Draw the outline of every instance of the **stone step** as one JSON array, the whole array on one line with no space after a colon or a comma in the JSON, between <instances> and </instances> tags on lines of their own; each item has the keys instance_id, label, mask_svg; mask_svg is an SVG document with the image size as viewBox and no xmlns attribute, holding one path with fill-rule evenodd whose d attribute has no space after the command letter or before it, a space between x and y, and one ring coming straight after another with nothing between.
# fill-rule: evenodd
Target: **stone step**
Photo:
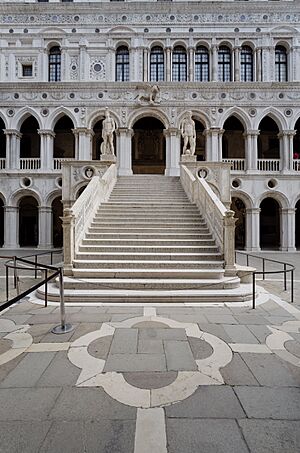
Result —
<instances>
[{"instance_id":1,"label":"stone step","mask_svg":"<svg viewBox=\"0 0 300 453\"><path fill-rule=\"evenodd\" d=\"M104 216L100 213L94 216L94 222L100 219L107 220L130 220L128 221L135 220L145 221L152 220L157 220L169 222L179 222L193 220L197 220L195 221L201 220L200 216L196 214L186 214L178 215L170 213L162 214L154 214L150 212L148 214L136 213L130 213L124 212L122 213L109 213Z\"/></svg>"},{"instance_id":2,"label":"stone step","mask_svg":"<svg viewBox=\"0 0 300 453\"><path fill-rule=\"evenodd\" d=\"M179 225L185 227L189 227L189 226L202 228L201 227L206 226L206 222L199 220L192 220L186 221L182 219L180 220L177 219L165 221L161 220L155 220L151 219L142 221L143 220L122 219L116 220L116 219L112 221L112 219L108 220L105 216L105 218L100 218L95 221L91 221L91 226L95 226L106 225L111 227L111 230L121 225L126 225L134 227L155 227L155 226L168 228Z\"/></svg>"},{"instance_id":3,"label":"stone step","mask_svg":"<svg viewBox=\"0 0 300 453\"><path fill-rule=\"evenodd\" d=\"M133 213L134 214L144 214L153 213L151 214L157 213L162 214L166 213L166 206L154 206L150 207L148 206L144 207L143 205L126 207L126 210L124 210L124 206L110 206L102 205L98 208L97 213L121 213L125 212L129 214ZM169 214L177 215L186 214L196 214L201 217L199 212L197 208L188 206L180 207L168 207L167 212Z\"/></svg>"},{"instance_id":4,"label":"stone step","mask_svg":"<svg viewBox=\"0 0 300 453\"><path fill-rule=\"evenodd\" d=\"M79 260L108 260L106 261L115 260L134 260L161 261L159 260L168 261L168 260L175 261L180 261L209 260L209 261L213 260L218 261L223 259L223 257L220 253L216 252L211 252L185 253L175 252L171 253L163 252L135 252L129 251L121 253L119 251L107 252L101 252L93 250L86 251L78 251L75 258Z\"/></svg>"},{"instance_id":5,"label":"stone step","mask_svg":"<svg viewBox=\"0 0 300 453\"><path fill-rule=\"evenodd\" d=\"M184 253L188 254L193 253L213 253L218 251L218 248L215 246L208 246L204 245L200 246L181 246L177 245L169 246L156 246L137 245L129 246L121 245L114 246L110 245L106 246L102 245L100 246L94 244L94 245L79 245L79 251L84 252L100 252L104 253L111 252L144 253Z\"/></svg>"},{"instance_id":6,"label":"stone step","mask_svg":"<svg viewBox=\"0 0 300 453\"><path fill-rule=\"evenodd\" d=\"M127 233L118 233L112 232L104 233L101 231L90 228L88 233L86 233L86 239L101 239L114 240L119 239L126 240L143 240L141 239L149 240L153 240L160 239L164 240L171 239L180 239L178 240L186 239L195 240L200 239L204 239L211 240L213 236L209 233L203 233L201 234L197 233L193 233L189 234L185 232L186 233L158 233L154 234L140 233L140 234L125 232Z\"/></svg>"},{"instance_id":7,"label":"stone step","mask_svg":"<svg viewBox=\"0 0 300 453\"><path fill-rule=\"evenodd\" d=\"M209 234L209 230L206 226L196 227L192 226L192 227L179 228L175 223L172 227L166 228L158 226L154 227L137 227L123 226L123 224L117 228L115 225L113 229L110 226L106 228L106 227L93 224L89 228L89 232L94 233L99 233L124 234L149 234L168 234L197 234Z\"/></svg>"},{"instance_id":8,"label":"stone step","mask_svg":"<svg viewBox=\"0 0 300 453\"><path fill-rule=\"evenodd\" d=\"M95 278L81 278L77 280L73 279L64 279L64 290L71 289L75 290L84 289L121 289L122 291L127 290L141 290L145 289L154 290L175 290L190 289L188 290L197 289L209 289L224 288L224 282L221 278L216 280L210 279L187 279L171 278L167 279L143 278L103 278L99 279ZM236 288L240 282L239 278L234 278L226 281L226 286L229 288Z\"/></svg>"},{"instance_id":9,"label":"stone step","mask_svg":"<svg viewBox=\"0 0 300 453\"><path fill-rule=\"evenodd\" d=\"M129 202L124 201L120 202L110 202L112 201L106 202L101 204L99 208L104 207L118 207L122 209L123 208L124 210L124 206L127 208L138 208L142 207L151 208L151 207L158 208L165 208L169 209L170 208L170 204L165 202L153 202L145 200L143 201L135 202L127 201ZM171 206L174 208L187 208L194 207L197 209L196 205L191 203L189 204L186 202L177 202L176 200L172 202Z\"/></svg>"},{"instance_id":10,"label":"stone step","mask_svg":"<svg viewBox=\"0 0 300 453\"><path fill-rule=\"evenodd\" d=\"M179 268L190 269L216 269L217 266L223 269L224 262L215 260L208 261L179 261L165 260L167 261L159 260L155 260L150 261L144 260L103 260L89 259L85 260L81 259L75 259L73 263L74 263L75 268L88 269L113 269L117 268L138 269L149 269L147 268L156 269L175 269Z\"/></svg>"},{"instance_id":11,"label":"stone step","mask_svg":"<svg viewBox=\"0 0 300 453\"><path fill-rule=\"evenodd\" d=\"M81 304L83 300L87 303L116 303L120 304L127 303L136 303L140 304L149 303L187 303L205 303L244 302L252 299L252 289L250 284L243 284L234 288L228 288L227 281L232 282L232 277L224 277L222 281L223 288L217 288L215 284L208 288L207 286L199 290L191 289L175 290L173 289L165 291L161 290L128 290L124 291L119 289L82 289L76 288L76 290L66 289L64 293L65 301ZM48 296L48 300L59 303L60 299L59 290L55 283L49 283L47 292ZM37 296L43 300L45 296L45 287L41 286L37 291ZM65 281L68 277L64 277Z\"/></svg>"},{"instance_id":12,"label":"stone step","mask_svg":"<svg viewBox=\"0 0 300 453\"><path fill-rule=\"evenodd\" d=\"M221 279L224 274L224 269L158 269L154 268L140 269L128 268L130 269L123 268L101 269L93 269L75 268L72 275L76 278L90 278L113 279L113 281L116 279L153 279L157 280L166 279L179 279L183 280L190 279Z\"/></svg>"},{"instance_id":13,"label":"stone step","mask_svg":"<svg viewBox=\"0 0 300 453\"><path fill-rule=\"evenodd\" d=\"M112 239L96 238L89 238L85 237L82 241L82 245L86 245L105 246L111 245L115 247L131 246L142 247L146 246L147 247L151 246L156 247L164 247L175 246L173 247L191 246L195 247L202 246L206 246L210 247L215 245L215 241L212 239L160 239L147 239L143 238L139 239L127 239L116 238Z\"/></svg>"}]
</instances>

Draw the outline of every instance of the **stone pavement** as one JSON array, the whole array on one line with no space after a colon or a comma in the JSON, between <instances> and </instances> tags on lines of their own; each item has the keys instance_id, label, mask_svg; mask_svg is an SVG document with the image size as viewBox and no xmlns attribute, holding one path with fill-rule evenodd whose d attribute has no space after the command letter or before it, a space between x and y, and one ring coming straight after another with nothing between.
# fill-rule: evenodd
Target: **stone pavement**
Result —
<instances>
[{"instance_id":1,"label":"stone pavement","mask_svg":"<svg viewBox=\"0 0 300 453\"><path fill-rule=\"evenodd\" d=\"M0 453L70 452L75 453L231 453L295 453L300 451L300 308L262 290L257 299L258 306L254 312L247 304L194 304L143 306L134 305L67 306L68 321L76 328L68 334L55 335L50 331L59 321L59 309L53 305L46 307L25 300L0 315Z\"/></svg>"}]
</instances>

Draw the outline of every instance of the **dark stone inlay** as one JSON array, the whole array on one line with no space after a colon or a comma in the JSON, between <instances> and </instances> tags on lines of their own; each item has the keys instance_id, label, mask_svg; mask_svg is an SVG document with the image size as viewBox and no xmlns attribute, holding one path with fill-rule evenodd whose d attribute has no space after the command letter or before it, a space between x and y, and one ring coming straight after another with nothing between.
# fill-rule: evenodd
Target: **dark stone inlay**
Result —
<instances>
[{"instance_id":1,"label":"dark stone inlay","mask_svg":"<svg viewBox=\"0 0 300 453\"><path fill-rule=\"evenodd\" d=\"M213 348L205 341L198 338L188 337L188 341L193 355L195 359L195 360L204 359L212 355L213 351Z\"/></svg>"},{"instance_id":2,"label":"dark stone inlay","mask_svg":"<svg viewBox=\"0 0 300 453\"><path fill-rule=\"evenodd\" d=\"M106 336L93 341L88 347L88 352L91 356L104 360L106 360L107 357L109 352L113 336Z\"/></svg>"},{"instance_id":3,"label":"dark stone inlay","mask_svg":"<svg viewBox=\"0 0 300 453\"><path fill-rule=\"evenodd\" d=\"M174 371L170 371L166 372L126 372L122 374L127 382L135 387L143 389L152 389L161 388L169 385L177 379L178 372Z\"/></svg>"}]
</instances>

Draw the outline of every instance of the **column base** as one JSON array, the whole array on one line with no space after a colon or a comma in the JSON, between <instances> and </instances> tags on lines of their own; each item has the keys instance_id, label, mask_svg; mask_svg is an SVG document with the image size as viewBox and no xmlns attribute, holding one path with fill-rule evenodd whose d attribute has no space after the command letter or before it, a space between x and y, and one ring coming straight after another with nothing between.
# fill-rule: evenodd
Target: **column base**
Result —
<instances>
[{"instance_id":1,"label":"column base","mask_svg":"<svg viewBox=\"0 0 300 453\"><path fill-rule=\"evenodd\" d=\"M165 173L164 171L165 176L180 176L180 168L174 167L172 168L165 169Z\"/></svg>"},{"instance_id":2,"label":"column base","mask_svg":"<svg viewBox=\"0 0 300 453\"><path fill-rule=\"evenodd\" d=\"M115 163L116 161L117 160L115 155L109 154L102 154L100 157L100 161L104 162L108 162Z\"/></svg>"},{"instance_id":3,"label":"column base","mask_svg":"<svg viewBox=\"0 0 300 453\"><path fill-rule=\"evenodd\" d=\"M130 169L123 169L119 168L118 171L118 176L129 176L133 175L133 171Z\"/></svg>"},{"instance_id":4,"label":"column base","mask_svg":"<svg viewBox=\"0 0 300 453\"><path fill-rule=\"evenodd\" d=\"M198 157L194 155L184 154L182 155L181 156L180 161L183 162L196 162L197 158Z\"/></svg>"}]
</instances>

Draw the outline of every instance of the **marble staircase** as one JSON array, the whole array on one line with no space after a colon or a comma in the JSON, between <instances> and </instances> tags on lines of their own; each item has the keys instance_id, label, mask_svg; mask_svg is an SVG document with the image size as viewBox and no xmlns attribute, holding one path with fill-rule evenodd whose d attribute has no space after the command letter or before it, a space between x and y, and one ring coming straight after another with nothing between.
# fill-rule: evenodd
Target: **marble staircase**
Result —
<instances>
[{"instance_id":1,"label":"marble staircase","mask_svg":"<svg viewBox=\"0 0 300 453\"><path fill-rule=\"evenodd\" d=\"M64 277L65 301L85 300L91 302L113 301L118 302L163 302L192 300L197 301L220 301L232 296L232 291L236 293L237 300L245 300L240 290L240 279L236 276L224 277L224 262L213 237L196 205L191 203L181 185L179 178L156 175L136 175L119 177L108 201L100 205L82 239L73 261L72 276ZM55 300L57 296L51 287L49 298Z\"/></svg>"}]
</instances>

